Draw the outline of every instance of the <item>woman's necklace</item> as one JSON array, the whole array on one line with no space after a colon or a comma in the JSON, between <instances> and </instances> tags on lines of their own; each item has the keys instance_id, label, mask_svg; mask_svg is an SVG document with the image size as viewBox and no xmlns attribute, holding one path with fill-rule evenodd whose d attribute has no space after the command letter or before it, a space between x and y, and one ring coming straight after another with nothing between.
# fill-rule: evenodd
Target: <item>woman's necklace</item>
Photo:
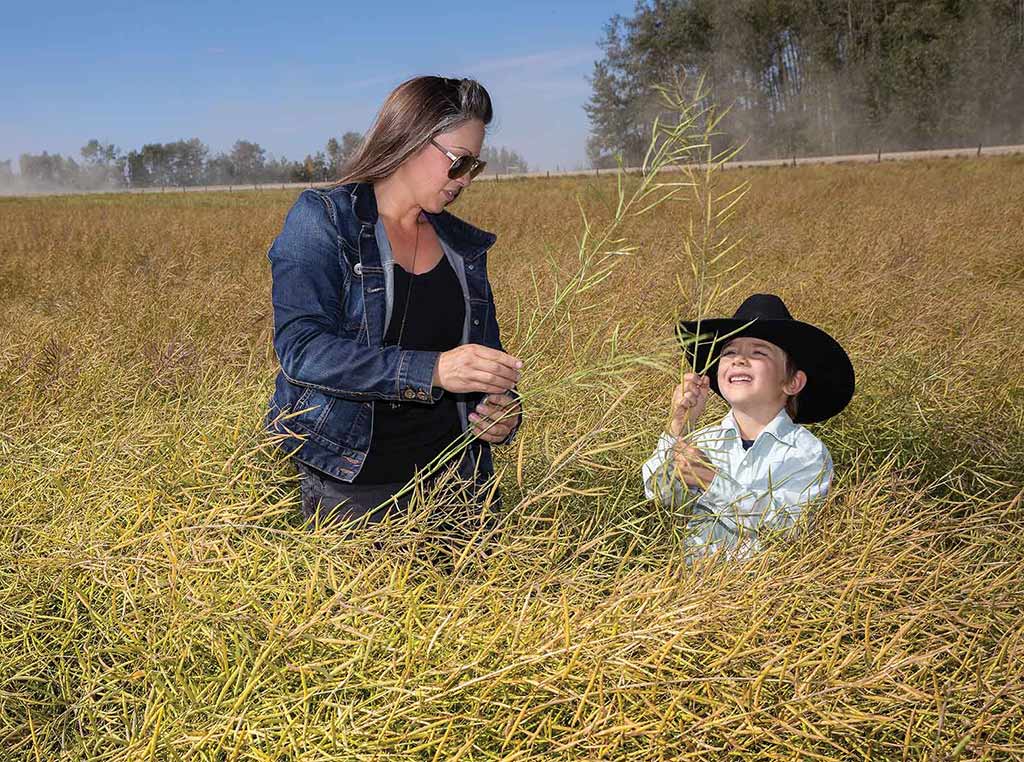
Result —
<instances>
[{"instance_id":1,"label":"woman's necklace","mask_svg":"<svg viewBox=\"0 0 1024 762\"><path fill-rule=\"evenodd\" d=\"M401 349L411 296L415 280L415 271L418 254L418 244L421 221L418 214L416 221L416 228L414 248L414 254L411 266L411 272L408 273L408 283L399 334L396 344ZM389 402L390 406L392 410L397 410L401 408L402 403L394 402Z\"/></svg>"}]
</instances>

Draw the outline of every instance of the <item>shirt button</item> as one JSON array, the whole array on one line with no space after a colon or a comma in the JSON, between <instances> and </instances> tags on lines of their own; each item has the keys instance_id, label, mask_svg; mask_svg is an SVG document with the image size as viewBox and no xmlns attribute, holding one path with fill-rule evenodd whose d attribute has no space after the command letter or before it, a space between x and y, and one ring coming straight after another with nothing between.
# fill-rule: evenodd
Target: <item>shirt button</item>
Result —
<instances>
[{"instance_id":1,"label":"shirt button","mask_svg":"<svg viewBox=\"0 0 1024 762\"><path fill-rule=\"evenodd\" d=\"M479 326L480 324L480 323L479 319L475 319L474 318L473 323L475 326Z\"/></svg>"},{"instance_id":2,"label":"shirt button","mask_svg":"<svg viewBox=\"0 0 1024 762\"><path fill-rule=\"evenodd\" d=\"M469 264L468 266L467 264L467 269L471 271L475 269L475 265L471 264Z\"/></svg>"},{"instance_id":3,"label":"shirt button","mask_svg":"<svg viewBox=\"0 0 1024 762\"><path fill-rule=\"evenodd\" d=\"M404 391L404 397L407 399L415 399L417 393L413 389L409 388Z\"/></svg>"}]
</instances>

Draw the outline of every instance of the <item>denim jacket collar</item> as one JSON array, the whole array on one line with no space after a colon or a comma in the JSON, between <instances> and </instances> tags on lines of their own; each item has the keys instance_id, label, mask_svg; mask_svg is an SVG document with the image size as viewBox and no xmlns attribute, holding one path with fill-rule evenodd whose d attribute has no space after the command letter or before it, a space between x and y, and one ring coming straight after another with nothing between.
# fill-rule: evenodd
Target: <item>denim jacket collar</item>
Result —
<instances>
[{"instance_id":1,"label":"denim jacket collar","mask_svg":"<svg viewBox=\"0 0 1024 762\"><path fill-rule=\"evenodd\" d=\"M431 222L439 236L445 240L455 252L459 253L467 261L473 261L485 253L496 241L496 235L477 228L446 211L436 214L423 212ZM355 183L344 187L350 197L352 208L361 225L372 227L376 225L378 214L377 202L372 184L366 183Z\"/></svg>"}]
</instances>

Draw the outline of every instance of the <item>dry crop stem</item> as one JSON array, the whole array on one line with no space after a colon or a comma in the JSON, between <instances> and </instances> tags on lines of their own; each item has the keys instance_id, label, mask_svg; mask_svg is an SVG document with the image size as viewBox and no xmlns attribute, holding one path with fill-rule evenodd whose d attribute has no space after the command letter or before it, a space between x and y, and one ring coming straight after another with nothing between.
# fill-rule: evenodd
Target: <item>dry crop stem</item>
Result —
<instances>
[{"instance_id":1,"label":"dry crop stem","mask_svg":"<svg viewBox=\"0 0 1024 762\"><path fill-rule=\"evenodd\" d=\"M265 251L293 197L278 193L0 200L0 743L5 759L707 759L1008 759L1024 755L1024 562L1021 475L1024 471L1024 358L1018 350L1024 257L1024 161L1009 158L902 165L813 167L737 173L752 188L735 221L747 238L750 290L778 291L797 315L825 326L849 348L858 372L858 395L847 412L817 430L836 458L841 483L807 534L742 565L686 565L659 516L639 499L641 463L663 421L678 355L670 317L678 312L678 215L660 209L625 224L619 235L637 246L556 339L539 343L523 387L540 389L516 447L498 456L509 517L487 547L443 544L429 516L353 534L301 530L293 474L269 453L258 428L273 375ZM474 186L459 214L501 234L489 265L510 350L515 351L531 310L543 309L549 277L577 269L577 194L593 227L608 224L618 203L614 180L559 179ZM570 361L588 369L623 356L655 358L582 391L568 382ZM559 476L560 489L517 510L559 456L584 434L593 438Z\"/></svg>"},{"instance_id":2,"label":"dry crop stem","mask_svg":"<svg viewBox=\"0 0 1024 762\"><path fill-rule=\"evenodd\" d=\"M733 182L726 180L724 167L737 156L742 145L719 146L722 136L717 128L728 111L720 109L711 100L703 79L697 81L692 92L688 94L686 80L658 89L668 113L680 116L667 124L656 123L649 155L663 151L665 146L682 145L671 158L671 163L680 167L682 179L666 180L666 184L685 191L675 195L673 200L685 202L686 223L681 226L679 259L681 266L676 281L681 304L685 307L685 318L696 322L696 333L679 336L689 352L695 352L702 339L700 323L731 294L741 290L747 275L743 258L734 254L742 246L742 238L733 238L728 228L749 188L748 180ZM680 383L688 369L685 354L680 360ZM694 132L694 126L699 126L699 131L687 140L687 133ZM707 367L693 369L702 376ZM717 354L714 347L708 361ZM691 277L683 281L686 270Z\"/></svg>"}]
</instances>

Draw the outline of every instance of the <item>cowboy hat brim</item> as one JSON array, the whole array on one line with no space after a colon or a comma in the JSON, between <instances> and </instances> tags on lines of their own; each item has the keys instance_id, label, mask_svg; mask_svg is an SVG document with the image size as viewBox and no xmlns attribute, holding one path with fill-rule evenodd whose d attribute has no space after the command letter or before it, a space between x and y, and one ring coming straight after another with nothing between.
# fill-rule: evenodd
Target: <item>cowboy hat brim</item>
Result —
<instances>
[{"instance_id":1,"label":"cowboy hat brim","mask_svg":"<svg viewBox=\"0 0 1024 762\"><path fill-rule=\"evenodd\" d=\"M784 350L807 376L807 383L798 396L796 423L817 423L832 417L844 409L853 397L855 386L855 373L848 355L838 342L824 331L810 324L791 319L762 319L717 318L698 321L682 321L676 329L695 372L709 375L710 387L721 397L717 376L719 355L726 343L733 338L750 337L770 342Z\"/></svg>"}]
</instances>

